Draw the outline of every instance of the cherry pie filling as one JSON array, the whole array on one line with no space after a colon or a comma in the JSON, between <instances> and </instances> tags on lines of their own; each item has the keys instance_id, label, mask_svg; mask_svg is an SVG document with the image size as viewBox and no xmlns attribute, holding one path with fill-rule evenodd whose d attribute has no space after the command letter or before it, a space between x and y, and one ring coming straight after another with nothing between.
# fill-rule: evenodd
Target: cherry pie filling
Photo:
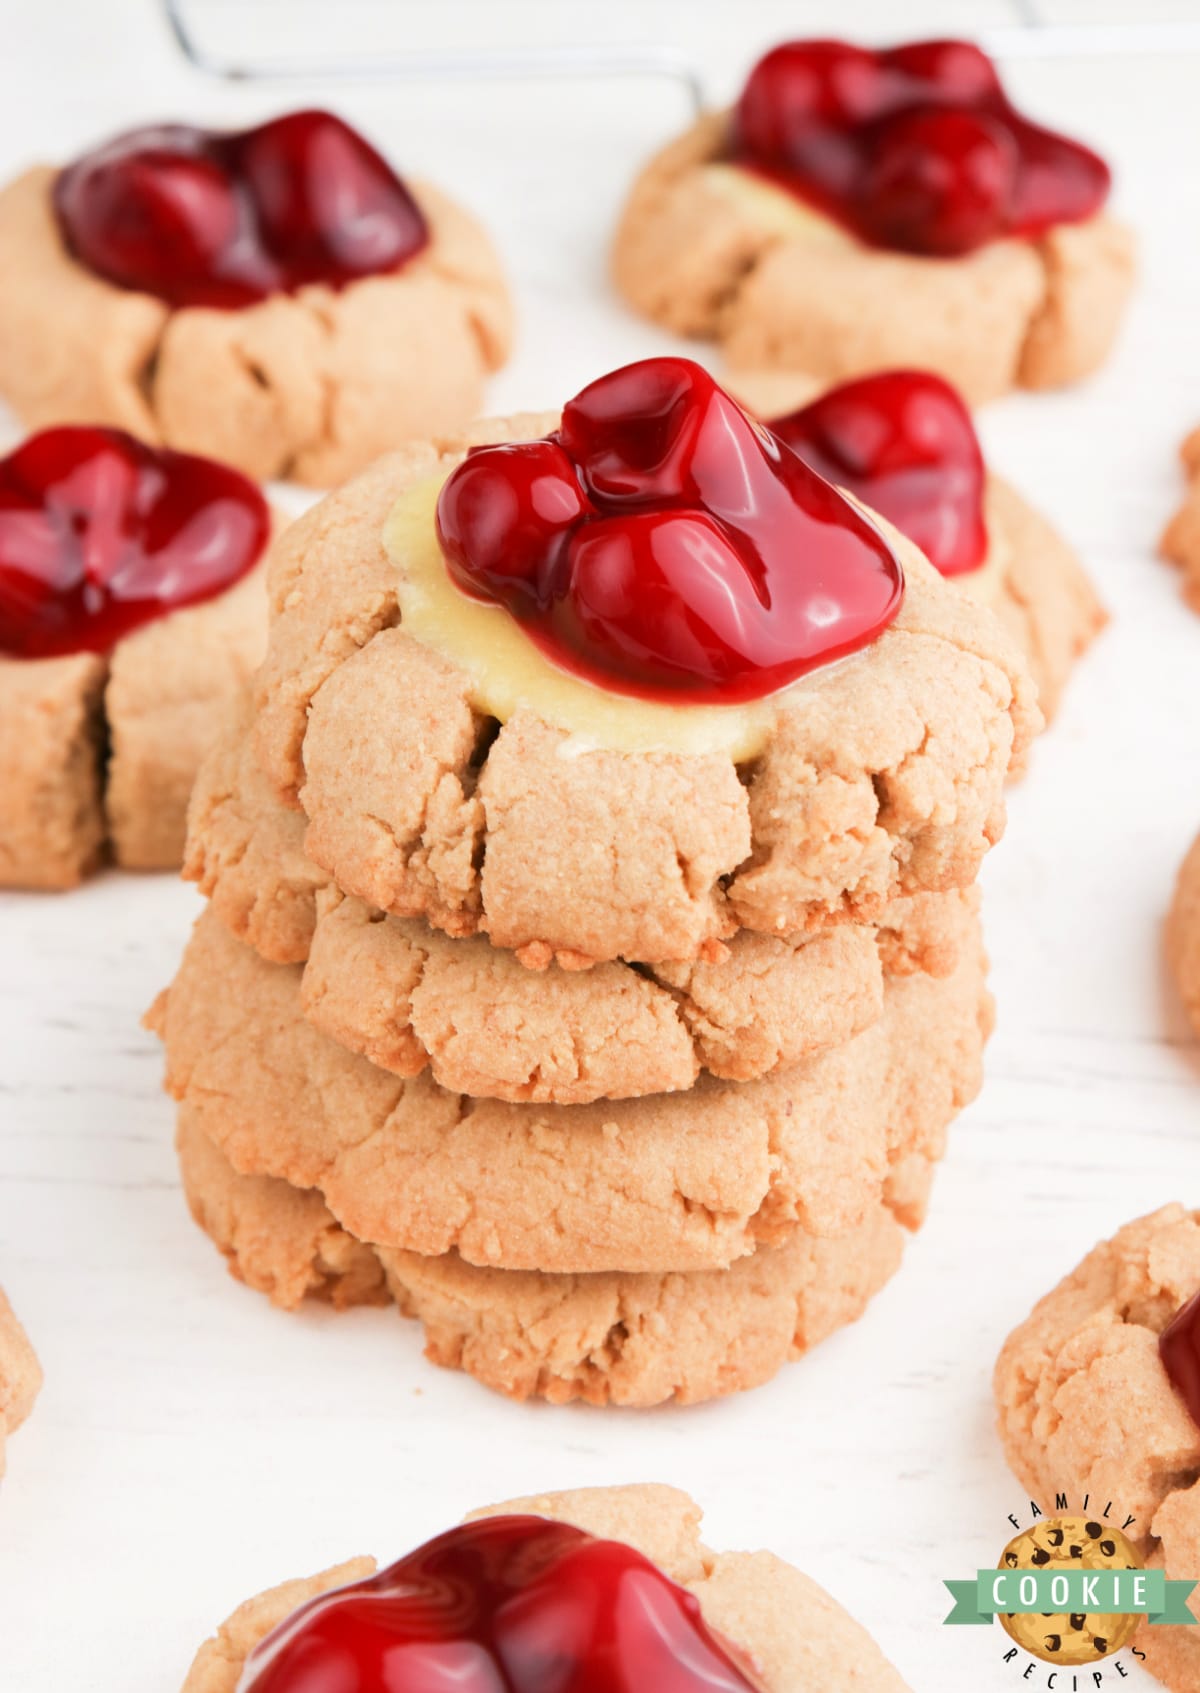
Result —
<instances>
[{"instance_id":1,"label":"cherry pie filling","mask_svg":"<svg viewBox=\"0 0 1200 1693\"><path fill-rule=\"evenodd\" d=\"M565 407L560 428L544 440L474 449L447 480L436 503L438 537L450 576L465 595L503 606L550 663L609 691L677 704L734 704L763 698L811 671L868 645L894 620L903 599L901 564L875 526L770 430L752 421L703 369L686 359L659 358L625 367L593 383Z\"/></svg>"},{"instance_id":2,"label":"cherry pie filling","mask_svg":"<svg viewBox=\"0 0 1200 1693\"><path fill-rule=\"evenodd\" d=\"M914 542L942 575L949 577L975 571L985 560L989 542L982 509L986 474L979 442L968 410L955 390L941 378L928 372L896 370L846 382L770 425L772 431L825 479L852 492Z\"/></svg>"},{"instance_id":3,"label":"cherry pie filling","mask_svg":"<svg viewBox=\"0 0 1200 1693\"><path fill-rule=\"evenodd\" d=\"M1100 211L1112 184L1108 166L1092 149L1025 119L1006 95L990 58L971 42L930 39L876 52L829 38L788 43L769 52L752 70L733 114L729 151L731 161L765 177L869 245L932 257L962 256L1002 237L1036 238L1056 224L1079 222Z\"/></svg>"},{"instance_id":4,"label":"cherry pie filling","mask_svg":"<svg viewBox=\"0 0 1200 1693\"><path fill-rule=\"evenodd\" d=\"M175 307L200 306L234 310L318 282L338 289L364 277L395 272L429 244L429 228L409 190L379 153L343 120L326 111L298 111L241 132L212 131L179 124L141 127L116 137L63 168L54 186L54 209L65 245L82 266L116 285L153 294Z\"/></svg>"},{"instance_id":5,"label":"cherry pie filling","mask_svg":"<svg viewBox=\"0 0 1200 1693\"><path fill-rule=\"evenodd\" d=\"M635 1687L661 1693L752 1693L758 1685L738 1662L738 1654L706 1626L696 1600L634 1549L539 1517L513 1515L467 1524L438 1537L373 1577L313 1599L288 1618L249 1655L237 1693L626 1693Z\"/></svg>"},{"instance_id":6,"label":"cherry pie filling","mask_svg":"<svg viewBox=\"0 0 1200 1693\"><path fill-rule=\"evenodd\" d=\"M270 530L269 512L261 491L238 472L206 459L145 445L115 428L61 427L34 435L0 463L0 653L26 660L109 650L118 640L167 613L217 596L242 578L262 556Z\"/></svg>"}]
</instances>

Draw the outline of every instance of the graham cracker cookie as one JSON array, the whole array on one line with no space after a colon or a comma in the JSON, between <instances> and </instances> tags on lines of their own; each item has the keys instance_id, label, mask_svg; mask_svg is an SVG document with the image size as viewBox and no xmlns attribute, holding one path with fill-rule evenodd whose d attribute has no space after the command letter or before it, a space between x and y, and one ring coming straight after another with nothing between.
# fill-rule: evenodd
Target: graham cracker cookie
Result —
<instances>
[{"instance_id":1,"label":"graham cracker cookie","mask_svg":"<svg viewBox=\"0 0 1200 1693\"><path fill-rule=\"evenodd\" d=\"M731 752L619 751L576 747L564 729L521 706L503 723L476 710L469 672L405 632L399 602L409 567L386 550L383 531L402 493L422 498L475 444L531 438L554 421L529 418L479 424L467 435L411 444L332 496L292 526L273 557L271 647L257 683L259 758L281 795L307 813L306 852L344 891L398 917L422 916L455 937L481 932L530 961L691 960L743 928L778 936L849 917L874 921L897 895L967 886L1004 825L1004 779L1021 762L1040 721L1025 664L992 614L949 588L916 551L888 529L906 575L905 601L893 623L868 647L770 697L771 724L756 755L740 763Z\"/></svg>"},{"instance_id":2,"label":"graham cracker cookie","mask_svg":"<svg viewBox=\"0 0 1200 1693\"><path fill-rule=\"evenodd\" d=\"M73 887L107 855L127 870L177 869L183 858L188 800L197 769L263 653L266 639L265 570L260 564L220 596L164 615L121 639L106 657L90 653L43 659L0 658L0 885L56 890Z\"/></svg>"},{"instance_id":3,"label":"graham cracker cookie","mask_svg":"<svg viewBox=\"0 0 1200 1693\"><path fill-rule=\"evenodd\" d=\"M423 1323L427 1356L513 1398L628 1406L695 1403L758 1386L838 1328L855 1320L900 1264L905 1231L886 1192L846 1234L823 1238L795 1228L781 1246L760 1248L728 1269L661 1274L616 1272L556 1275L473 1266L454 1253L432 1258L388 1248L375 1249L389 1291L402 1313ZM238 1174L185 1107L180 1116L178 1142L185 1191L194 1217L225 1256L232 1274L288 1309L312 1292L339 1305L378 1298L378 1285L366 1274L354 1245L314 1188L300 1193L276 1177ZM352 1266L354 1281L344 1280L343 1264Z\"/></svg>"},{"instance_id":4,"label":"graham cracker cookie","mask_svg":"<svg viewBox=\"0 0 1200 1693\"><path fill-rule=\"evenodd\" d=\"M743 373L796 369L826 383L892 367L923 368L944 375L975 405L1017 387L1048 388L1075 382L1098 368L1111 351L1134 281L1134 244L1130 231L1105 214L1053 228L1037 240L999 239L960 257L936 258L869 247L816 214L781 215L780 194L729 162L730 112L707 114L650 160L634 184L615 233L612 262L616 287L640 313L677 332L719 342L736 391Z\"/></svg>"},{"instance_id":5,"label":"graham cracker cookie","mask_svg":"<svg viewBox=\"0 0 1200 1693\"><path fill-rule=\"evenodd\" d=\"M317 283L238 309L174 308L152 294L118 287L84 267L65 246L53 209L56 170L39 165L0 190L0 245L10 258L0 278L0 392L28 427L68 422L114 424L145 440L220 459L259 479L282 477L324 487L353 474L399 439L457 426L479 411L485 378L508 358L513 310L498 257L483 230L470 215L429 184L409 185L430 232L429 244L394 274L369 276L339 289Z\"/></svg>"},{"instance_id":6,"label":"graham cracker cookie","mask_svg":"<svg viewBox=\"0 0 1200 1693\"><path fill-rule=\"evenodd\" d=\"M813 1581L769 1552L714 1553L700 1540L702 1511L685 1493L664 1485L643 1483L545 1494L516 1499L471 1513L467 1522L499 1516L534 1516L572 1525L598 1538L632 1546L696 1599L705 1622L742 1654L764 1693L844 1693L849 1684L859 1693L906 1693L905 1684L864 1629ZM244 1603L200 1649L181 1693L234 1693L251 1650L305 1601L374 1574L378 1566L373 1558L358 1558L306 1580L288 1582Z\"/></svg>"},{"instance_id":7,"label":"graham cracker cookie","mask_svg":"<svg viewBox=\"0 0 1200 1693\"><path fill-rule=\"evenodd\" d=\"M4 1293L0 1289L0 1477L4 1475L6 1439L28 1418L44 1380L41 1369L26 1333L18 1321Z\"/></svg>"},{"instance_id":8,"label":"graham cracker cookie","mask_svg":"<svg viewBox=\"0 0 1200 1693\"><path fill-rule=\"evenodd\" d=\"M894 1209L915 1224L923 1214L927 1164L941 1156L948 1123L977 1090L992 1007L984 986L976 916L963 912L966 929L959 968L942 982L923 975L889 979L882 1017L852 1040L777 1077L742 1085L703 1078L688 1092L581 1106L515 1105L448 1092L425 1074L404 1080L376 1067L321 1034L302 1014L298 969L266 964L207 912L199 921L175 982L150 1015L166 1047L167 1085L241 1171L279 1177L299 1187L320 1187L337 1219L360 1238L433 1256L455 1250L474 1263L553 1272L684 1269L723 1265L800 1227L823 1237L852 1228L888 1188Z\"/></svg>"},{"instance_id":9,"label":"graham cracker cookie","mask_svg":"<svg viewBox=\"0 0 1200 1693\"><path fill-rule=\"evenodd\" d=\"M1032 1499L1044 1502L1065 1491L1076 1506L1087 1496L1096 1511L1111 1505L1111 1521L1142 1549L1150 1566L1164 1568L1169 1579L1195 1577L1200 1561L1200 1428L1165 1367L1159 1341L1177 1314L1200 1290L1200 1214L1173 1203L1126 1226L1093 1249L1010 1336L999 1357L994 1380L999 1430L1008 1460ZM1200 1647L1194 1628L1142 1626L1135 1639L1149 1669L1177 1693L1191 1693L1200 1682Z\"/></svg>"},{"instance_id":10,"label":"graham cracker cookie","mask_svg":"<svg viewBox=\"0 0 1200 1693\"><path fill-rule=\"evenodd\" d=\"M1163 557L1180 567L1183 573L1183 591L1185 599L1195 610L1200 611L1200 427L1190 433L1183 443L1180 454L1187 482L1184 501L1165 529L1160 540L1160 551Z\"/></svg>"},{"instance_id":11,"label":"graham cracker cookie","mask_svg":"<svg viewBox=\"0 0 1200 1693\"><path fill-rule=\"evenodd\" d=\"M1165 933L1167 959L1189 1018L1195 1028L1200 1032L1200 837L1196 838L1181 866L1166 924Z\"/></svg>"},{"instance_id":12,"label":"graham cracker cookie","mask_svg":"<svg viewBox=\"0 0 1200 1693\"><path fill-rule=\"evenodd\" d=\"M689 1088L703 1070L725 1079L748 1080L783 1069L852 1038L881 1014L885 973L949 975L957 965L965 931L961 907L975 904L975 890L895 900L878 925L848 923L800 936L777 937L742 931L709 960L636 967L617 961L571 970L554 961L538 972L479 936L453 940L420 920L392 917L340 892L305 856L303 815L283 805L257 766L246 712L207 758L195 786L184 875L196 881L230 931L275 962L306 962L301 999L311 1021L330 1037L402 1077L430 1068L436 1082L452 1091L519 1102L585 1103Z\"/></svg>"}]
</instances>

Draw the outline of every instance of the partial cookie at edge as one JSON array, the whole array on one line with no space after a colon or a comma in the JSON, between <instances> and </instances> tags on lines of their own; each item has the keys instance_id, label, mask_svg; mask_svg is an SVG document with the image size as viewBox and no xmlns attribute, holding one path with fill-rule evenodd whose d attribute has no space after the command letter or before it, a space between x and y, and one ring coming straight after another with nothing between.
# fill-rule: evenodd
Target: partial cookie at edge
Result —
<instances>
[{"instance_id":1,"label":"partial cookie at edge","mask_svg":"<svg viewBox=\"0 0 1200 1693\"><path fill-rule=\"evenodd\" d=\"M42 1385L42 1372L31 1344L2 1290L0 1290L0 1477L4 1475L6 1438L16 1431L29 1415Z\"/></svg>"},{"instance_id":2,"label":"partial cookie at edge","mask_svg":"<svg viewBox=\"0 0 1200 1693\"><path fill-rule=\"evenodd\" d=\"M1200 1565L1200 1431L1174 1390L1159 1357L1158 1338L1179 1308L1200 1289L1200 1214L1173 1203L1120 1229L1112 1239L1100 1242L1009 1337L997 1361L994 1383L999 1432L1008 1460L1031 1497L1044 1503L1060 1491L1114 1502L1118 1524L1149 1553L1149 1564L1165 1567L1168 1578L1193 1578ZM1200 1646L1192 1629L1145 1626L1134 1639L1151 1671L1179 1693L1192 1693L1200 1680Z\"/></svg>"},{"instance_id":3,"label":"partial cookie at edge","mask_svg":"<svg viewBox=\"0 0 1200 1693\"><path fill-rule=\"evenodd\" d=\"M1189 1018L1196 1030L1200 1034L1200 836L1197 836L1180 869L1165 929L1167 959Z\"/></svg>"},{"instance_id":4,"label":"partial cookie at edge","mask_svg":"<svg viewBox=\"0 0 1200 1693\"><path fill-rule=\"evenodd\" d=\"M1183 503L1164 531L1159 543L1162 556L1180 567L1183 573L1183 595L1194 611L1200 612L1200 429L1196 429L1184 441L1181 452L1187 487Z\"/></svg>"}]
</instances>

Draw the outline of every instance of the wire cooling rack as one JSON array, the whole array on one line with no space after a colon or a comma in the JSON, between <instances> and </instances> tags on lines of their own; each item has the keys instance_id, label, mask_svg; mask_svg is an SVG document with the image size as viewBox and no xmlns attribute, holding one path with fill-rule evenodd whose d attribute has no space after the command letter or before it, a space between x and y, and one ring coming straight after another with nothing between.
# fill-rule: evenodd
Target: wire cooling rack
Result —
<instances>
[{"instance_id":1,"label":"wire cooling rack","mask_svg":"<svg viewBox=\"0 0 1200 1693\"><path fill-rule=\"evenodd\" d=\"M679 85L696 111L705 105L704 81L683 46L669 40L562 39L540 46L519 41L478 45L451 42L437 49L355 45L316 52L256 48L244 23L253 13L271 38L294 31L295 9L284 0L252 0L234 7L228 0L161 0L166 24L182 55L196 70L223 81L240 83L453 81L641 77L672 81ZM1200 51L1200 19L1187 15L1196 8L1166 5L1163 16L1148 18L1146 0L1137 6L1137 17L1099 20L1088 7L1072 6L1066 22L1052 0L1007 0L1012 22L968 31L997 58L1101 57ZM361 0L340 0L327 8L342 35L349 20L372 9ZM556 13L576 24L581 16L572 5ZM448 13L453 9L436 0L413 0ZM392 6L391 19L401 18L403 8ZM702 8L692 7L692 28ZM286 9L287 28L279 27Z\"/></svg>"}]
</instances>

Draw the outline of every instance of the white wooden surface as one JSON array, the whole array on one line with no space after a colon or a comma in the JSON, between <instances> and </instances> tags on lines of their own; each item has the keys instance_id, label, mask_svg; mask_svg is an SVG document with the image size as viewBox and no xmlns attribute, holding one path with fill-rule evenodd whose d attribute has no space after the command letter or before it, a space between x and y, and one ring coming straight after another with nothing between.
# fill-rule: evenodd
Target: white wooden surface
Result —
<instances>
[{"instance_id":1,"label":"white wooden surface","mask_svg":"<svg viewBox=\"0 0 1200 1693\"><path fill-rule=\"evenodd\" d=\"M704 1409L637 1415L513 1406L422 1361L418 1332L391 1313L281 1315L233 1283L187 1217L177 1187L157 1049L137 1019L172 970L198 901L172 879L108 876L68 898L0 897L0 1277L34 1338L48 1379L33 1420L13 1441L0 1511L0 1688L5 1693L174 1693L198 1641L236 1602L265 1585L365 1550L393 1556L477 1503L528 1490L646 1478L681 1483L706 1503L715 1544L772 1546L851 1601L916 1688L931 1693L1015 1686L994 1632L942 1629L943 1580L995 1558L1020 1495L991 1434L989 1368L1007 1329L1102 1233L1167 1199L1198 1200L1200 1061L1160 967L1160 922L1176 865L1200 819L1199 628L1151 545L1178 492L1174 448L1200 412L1200 124L1197 59L1172 55L1014 62L1009 80L1030 108L1102 144L1119 168L1119 202L1143 237L1145 282L1118 358L1084 391L998 404L983 423L994 462L1049 511L1082 548L1115 616L1011 804L1010 833L987 867L987 916L1000 1014L984 1096L957 1126L927 1228L865 1320L755 1394ZM602 254L613 211L638 158L684 116L678 92L660 83L354 90L340 102L413 170L438 178L485 214L508 255L521 306L521 349L493 392L495 409L553 404L600 370L663 345L606 293ZM256 118L290 96L212 86L175 61L147 0L6 7L0 81L0 175L142 118ZM788 30L888 31L886 5L676 5L610 10L618 25L682 39L705 68L714 96L728 93L758 48ZM1001 0L910 10L908 26L964 29L1012 22ZM416 8L415 40L449 9ZM545 19L550 9L512 4L510 20ZM496 14L481 4L455 7L458 18Z\"/></svg>"}]
</instances>

